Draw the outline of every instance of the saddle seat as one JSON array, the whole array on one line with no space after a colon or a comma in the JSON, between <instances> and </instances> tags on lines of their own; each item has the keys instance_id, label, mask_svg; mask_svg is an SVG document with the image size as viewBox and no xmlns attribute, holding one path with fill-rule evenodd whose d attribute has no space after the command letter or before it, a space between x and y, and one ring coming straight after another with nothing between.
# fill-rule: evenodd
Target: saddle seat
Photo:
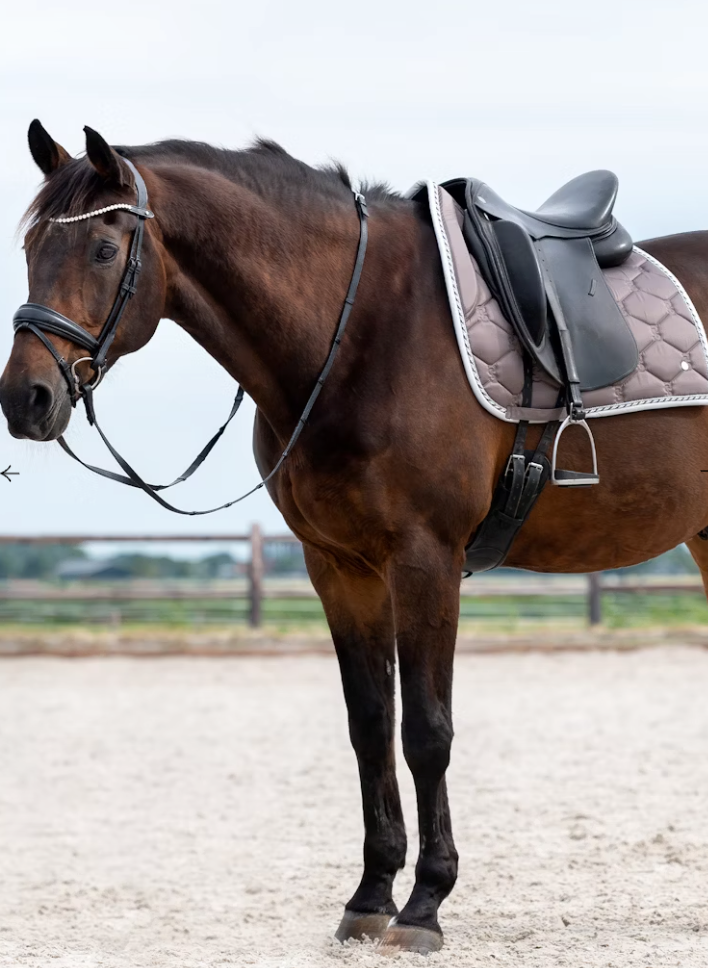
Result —
<instances>
[{"instance_id":1,"label":"saddle seat","mask_svg":"<svg viewBox=\"0 0 708 968\"><path fill-rule=\"evenodd\" d=\"M488 186L484 185L484 196L478 195L477 201L481 208L499 218L517 219L528 226L532 234L539 230L539 221L561 230L570 229L573 237L577 231L591 233L601 230L611 222L613 209L618 190L618 180L611 171L598 170L585 173L571 180L556 191L534 212L518 209L505 201Z\"/></svg>"},{"instance_id":2,"label":"saddle seat","mask_svg":"<svg viewBox=\"0 0 708 968\"><path fill-rule=\"evenodd\" d=\"M612 213L618 190L618 179L613 173L605 170L596 170L577 176L556 191L533 213L526 213L537 219L557 227L599 229L611 219Z\"/></svg>"},{"instance_id":3,"label":"saddle seat","mask_svg":"<svg viewBox=\"0 0 708 968\"><path fill-rule=\"evenodd\" d=\"M591 238L598 264L604 268L619 265L627 259L632 250L633 243L629 233L614 219L613 210L618 191L618 180L615 174L604 169L585 173L572 179L556 191L534 212L516 208L500 197L490 186L475 179L454 179L442 185L466 209L465 192L468 182L474 181L476 185L474 204L493 219L510 221L522 227L532 239L537 240L547 237L564 238Z\"/></svg>"}]
</instances>

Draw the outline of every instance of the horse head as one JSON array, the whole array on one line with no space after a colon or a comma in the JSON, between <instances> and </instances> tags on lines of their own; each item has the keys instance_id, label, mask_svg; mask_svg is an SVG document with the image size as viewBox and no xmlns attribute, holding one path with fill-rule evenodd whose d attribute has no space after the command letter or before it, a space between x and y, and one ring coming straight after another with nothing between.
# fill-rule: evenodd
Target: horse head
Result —
<instances>
[{"instance_id":1,"label":"horse head","mask_svg":"<svg viewBox=\"0 0 708 968\"><path fill-rule=\"evenodd\" d=\"M86 156L74 160L35 119L29 127L29 150L46 179L24 218L27 230L24 242L29 278L29 300L15 315L16 340L0 383L0 403L13 437L52 441L65 432L73 406L87 387L92 389L115 360L144 346L152 336L164 311L166 284L157 231L142 230L153 214L146 208L147 194L142 177L129 160L122 157L97 132L86 126Z\"/></svg>"}]
</instances>

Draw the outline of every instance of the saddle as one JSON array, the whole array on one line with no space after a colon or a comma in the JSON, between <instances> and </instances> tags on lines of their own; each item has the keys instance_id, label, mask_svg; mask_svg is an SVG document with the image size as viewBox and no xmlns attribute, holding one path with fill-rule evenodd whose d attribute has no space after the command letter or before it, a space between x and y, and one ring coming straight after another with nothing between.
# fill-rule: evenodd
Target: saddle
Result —
<instances>
[{"instance_id":1,"label":"saddle","mask_svg":"<svg viewBox=\"0 0 708 968\"><path fill-rule=\"evenodd\" d=\"M633 336L602 275L601 268L622 264L632 252L632 239L612 214L619 184L613 172L599 170L578 176L556 191L536 212L528 212L511 206L479 179L458 179L442 184L464 210L463 234L484 278L532 359L560 385L568 390L569 403L582 411L580 391L598 389L616 383L637 368L638 352Z\"/></svg>"},{"instance_id":2,"label":"saddle","mask_svg":"<svg viewBox=\"0 0 708 968\"><path fill-rule=\"evenodd\" d=\"M479 179L455 179L442 184L464 211L463 236L488 285L525 349L530 362L540 366L559 386L559 397L569 412L554 441L551 478L554 484L589 485L599 481L593 437L585 421L581 391L598 389L614 384L634 371L638 362L637 343L603 276L601 268L619 265L628 258L634 245L628 233L612 215L619 180L612 172L600 170L582 174L561 187L535 213L515 208ZM592 447L593 469L590 473L556 470L555 463L559 438L569 424L579 425L587 432ZM530 377L524 390L530 392Z\"/></svg>"},{"instance_id":3,"label":"saddle","mask_svg":"<svg viewBox=\"0 0 708 968\"><path fill-rule=\"evenodd\" d=\"M535 450L526 449L528 421L520 419L510 456L494 491L491 508L466 548L466 574L487 571L503 563L515 538L547 483L586 487L600 482L594 438L585 418L582 392L613 385L635 371L639 359L636 341L605 280L601 269L621 265L634 250L631 237L612 215L619 184L614 173L602 170L585 173L562 186L535 213L513 207L479 179L455 179L440 185L454 198L463 213L462 231L470 253L523 348L525 377L521 403L531 409L534 367L539 367L558 385L558 406L567 408L565 420L548 422ZM580 427L589 437L592 465L591 470L562 470L557 467L559 438L571 426Z\"/></svg>"}]
</instances>

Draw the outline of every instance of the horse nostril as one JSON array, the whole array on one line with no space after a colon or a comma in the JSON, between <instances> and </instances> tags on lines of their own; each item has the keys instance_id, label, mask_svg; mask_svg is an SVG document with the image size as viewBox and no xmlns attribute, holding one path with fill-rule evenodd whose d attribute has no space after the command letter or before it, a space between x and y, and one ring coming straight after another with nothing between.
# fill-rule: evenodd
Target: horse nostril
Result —
<instances>
[{"instance_id":1,"label":"horse nostril","mask_svg":"<svg viewBox=\"0 0 708 968\"><path fill-rule=\"evenodd\" d=\"M43 417L51 408L53 403L53 393L50 387L43 383L36 383L31 385L29 400L29 408L32 413Z\"/></svg>"}]
</instances>

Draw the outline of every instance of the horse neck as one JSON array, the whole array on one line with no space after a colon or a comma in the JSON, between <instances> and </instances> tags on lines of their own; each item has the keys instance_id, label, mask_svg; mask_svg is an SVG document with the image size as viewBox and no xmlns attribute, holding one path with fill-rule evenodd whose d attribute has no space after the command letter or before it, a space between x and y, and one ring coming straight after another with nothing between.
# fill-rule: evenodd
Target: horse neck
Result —
<instances>
[{"instance_id":1,"label":"horse neck","mask_svg":"<svg viewBox=\"0 0 708 968\"><path fill-rule=\"evenodd\" d=\"M189 332L246 390L277 432L288 435L326 357L350 279L360 230L354 202L325 200L304 208L286 207L216 173L184 166L154 172L149 189L163 248L168 293L165 314Z\"/></svg>"}]
</instances>

